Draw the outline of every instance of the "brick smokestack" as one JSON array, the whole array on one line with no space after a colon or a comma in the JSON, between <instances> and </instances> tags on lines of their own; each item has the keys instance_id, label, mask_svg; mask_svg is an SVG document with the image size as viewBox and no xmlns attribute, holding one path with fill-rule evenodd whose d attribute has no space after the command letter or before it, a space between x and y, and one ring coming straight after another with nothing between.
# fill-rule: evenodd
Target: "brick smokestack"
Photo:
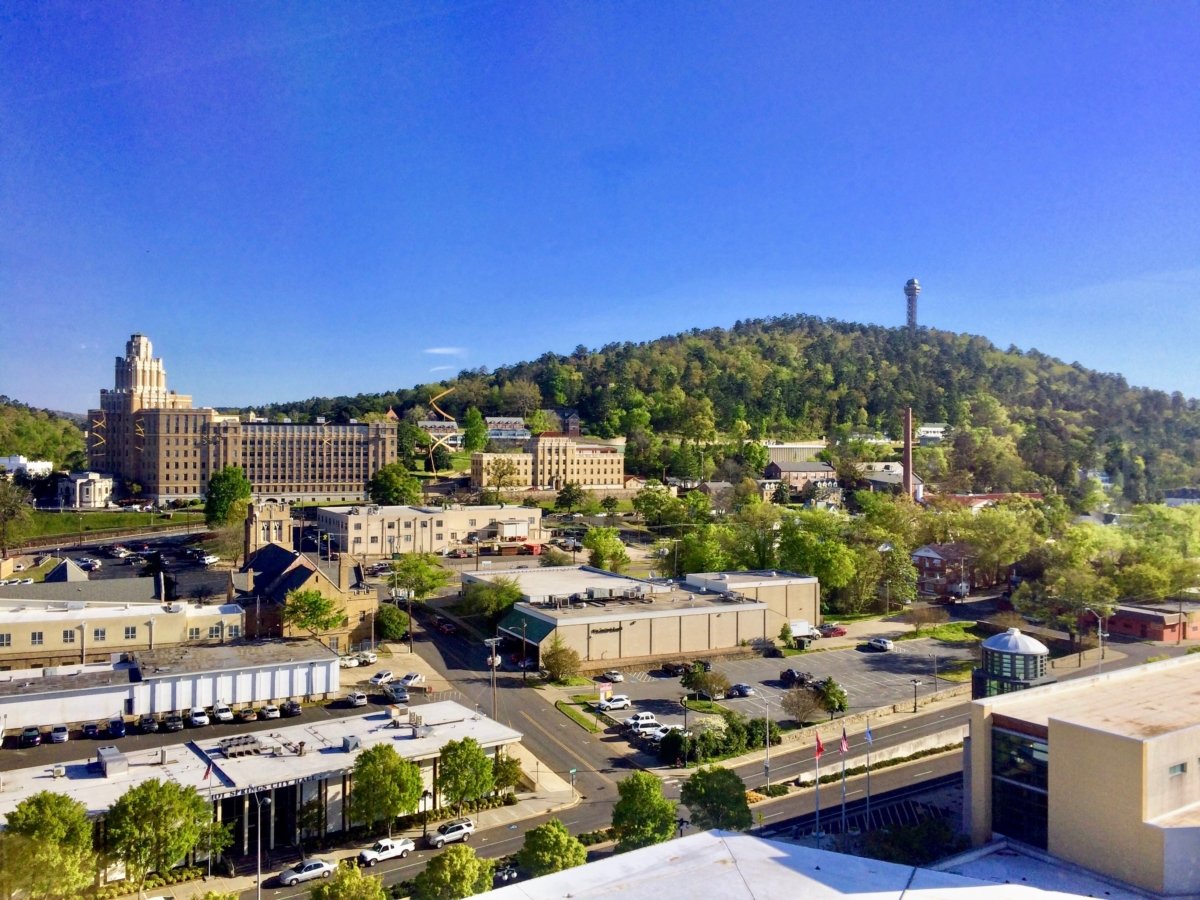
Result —
<instances>
[{"instance_id":1,"label":"brick smokestack","mask_svg":"<svg viewBox=\"0 0 1200 900\"><path fill-rule=\"evenodd\" d=\"M913 434L912 411L911 407L906 407L904 418L904 425L903 464L902 483L903 491L910 500L914 496L913 483Z\"/></svg>"}]
</instances>

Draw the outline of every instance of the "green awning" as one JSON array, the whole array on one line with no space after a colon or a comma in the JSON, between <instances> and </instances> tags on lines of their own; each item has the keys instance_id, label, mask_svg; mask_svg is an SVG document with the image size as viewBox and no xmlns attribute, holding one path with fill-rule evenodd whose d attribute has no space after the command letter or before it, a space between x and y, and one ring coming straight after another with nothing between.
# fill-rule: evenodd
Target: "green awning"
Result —
<instances>
[{"instance_id":1,"label":"green awning","mask_svg":"<svg viewBox=\"0 0 1200 900\"><path fill-rule=\"evenodd\" d=\"M555 624L516 609L511 609L499 623L498 631L511 637L518 639L523 638L528 642L538 645L550 635L555 630Z\"/></svg>"}]
</instances>

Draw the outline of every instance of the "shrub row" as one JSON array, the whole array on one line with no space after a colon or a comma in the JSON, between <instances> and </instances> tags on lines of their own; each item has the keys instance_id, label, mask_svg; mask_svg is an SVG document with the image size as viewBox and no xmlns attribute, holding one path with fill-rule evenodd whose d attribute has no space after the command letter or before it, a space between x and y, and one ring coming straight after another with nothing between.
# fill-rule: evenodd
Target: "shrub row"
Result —
<instances>
[{"instance_id":1,"label":"shrub row","mask_svg":"<svg viewBox=\"0 0 1200 900\"><path fill-rule=\"evenodd\" d=\"M198 879L205 873L200 867L185 867L174 869L162 875L156 874L148 877L145 884L145 889L151 889ZM125 880L107 884L93 889L89 896L97 900L109 900L135 892L135 887L132 882Z\"/></svg>"},{"instance_id":2,"label":"shrub row","mask_svg":"<svg viewBox=\"0 0 1200 900\"><path fill-rule=\"evenodd\" d=\"M608 828L584 833L578 835L578 840L585 846L589 846L610 841L614 841L616 837L615 829L611 827Z\"/></svg>"}]
</instances>

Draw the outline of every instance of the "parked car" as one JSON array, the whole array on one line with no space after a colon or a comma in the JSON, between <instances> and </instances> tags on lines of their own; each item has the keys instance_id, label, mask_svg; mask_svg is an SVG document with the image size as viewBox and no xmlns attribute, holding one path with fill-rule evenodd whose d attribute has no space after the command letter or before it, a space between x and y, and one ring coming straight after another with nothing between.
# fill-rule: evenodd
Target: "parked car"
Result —
<instances>
[{"instance_id":1,"label":"parked car","mask_svg":"<svg viewBox=\"0 0 1200 900\"><path fill-rule=\"evenodd\" d=\"M819 629L821 636L826 637L839 637L847 635L846 629L836 622L821 625Z\"/></svg>"},{"instance_id":2,"label":"parked car","mask_svg":"<svg viewBox=\"0 0 1200 900\"><path fill-rule=\"evenodd\" d=\"M368 665L376 663L378 659L377 654L371 651L363 651L357 654L357 658L361 665Z\"/></svg>"},{"instance_id":3,"label":"parked car","mask_svg":"<svg viewBox=\"0 0 1200 900\"><path fill-rule=\"evenodd\" d=\"M258 710L258 718L262 720L280 719L280 711L279 707L273 704L267 704Z\"/></svg>"},{"instance_id":4,"label":"parked car","mask_svg":"<svg viewBox=\"0 0 1200 900\"><path fill-rule=\"evenodd\" d=\"M97 723L85 723L82 728L82 734L85 739L99 739L101 735L101 726Z\"/></svg>"},{"instance_id":5,"label":"parked car","mask_svg":"<svg viewBox=\"0 0 1200 900\"><path fill-rule=\"evenodd\" d=\"M361 663L360 657L355 656L342 656L339 660L339 666L342 668L353 668L358 667Z\"/></svg>"},{"instance_id":6,"label":"parked car","mask_svg":"<svg viewBox=\"0 0 1200 900\"><path fill-rule=\"evenodd\" d=\"M444 635L453 635L457 633L458 629L454 623L449 621L443 621L438 626L438 631Z\"/></svg>"},{"instance_id":7,"label":"parked car","mask_svg":"<svg viewBox=\"0 0 1200 900\"><path fill-rule=\"evenodd\" d=\"M407 688L400 683L394 683L387 686L386 691L389 698L395 703L401 703L405 704L409 702L410 696Z\"/></svg>"},{"instance_id":8,"label":"parked car","mask_svg":"<svg viewBox=\"0 0 1200 900\"><path fill-rule=\"evenodd\" d=\"M177 732L183 730L185 724L182 716L177 713L171 713L164 717L162 725L162 730L169 733Z\"/></svg>"},{"instance_id":9,"label":"parked car","mask_svg":"<svg viewBox=\"0 0 1200 900\"><path fill-rule=\"evenodd\" d=\"M366 694L360 691L355 691L348 694L346 700L349 706L354 707L362 707L366 706L368 702L368 698Z\"/></svg>"},{"instance_id":10,"label":"parked car","mask_svg":"<svg viewBox=\"0 0 1200 900\"><path fill-rule=\"evenodd\" d=\"M613 683L618 683L624 681L623 673L618 670L610 670L603 673L603 679Z\"/></svg>"},{"instance_id":11,"label":"parked car","mask_svg":"<svg viewBox=\"0 0 1200 900\"><path fill-rule=\"evenodd\" d=\"M371 677L370 682L372 685L381 686L388 684L394 679L394 674L389 670L381 670Z\"/></svg>"},{"instance_id":12,"label":"parked car","mask_svg":"<svg viewBox=\"0 0 1200 900\"><path fill-rule=\"evenodd\" d=\"M217 722L226 723L230 723L234 721L235 717L233 710L228 704L222 703L217 703L213 709L213 717Z\"/></svg>"},{"instance_id":13,"label":"parked car","mask_svg":"<svg viewBox=\"0 0 1200 900\"><path fill-rule=\"evenodd\" d=\"M200 557L200 562L207 566L215 564L219 561L219 557L210 553Z\"/></svg>"},{"instance_id":14,"label":"parked car","mask_svg":"<svg viewBox=\"0 0 1200 900\"><path fill-rule=\"evenodd\" d=\"M659 724L653 712L644 711L635 713L624 721L623 725L627 728L639 730L649 730L650 726L657 727Z\"/></svg>"},{"instance_id":15,"label":"parked car","mask_svg":"<svg viewBox=\"0 0 1200 900\"><path fill-rule=\"evenodd\" d=\"M678 724L671 725L661 725L655 729L650 731L646 736L652 743L658 744L669 734L676 731L683 732L683 726ZM691 736L690 731L684 736Z\"/></svg>"},{"instance_id":16,"label":"parked car","mask_svg":"<svg viewBox=\"0 0 1200 900\"><path fill-rule=\"evenodd\" d=\"M328 861L316 859L318 860L305 860L292 867L281 872L278 877L281 885L288 887L304 882L321 878L329 878L336 870L336 865Z\"/></svg>"},{"instance_id":17,"label":"parked car","mask_svg":"<svg viewBox=\"0 0 1200 900\"><path fill-rule=\"evenodd\" d=\"M751 685L744 683L738 683L731 686L727 695L730 698L742 698L756 695L754 689Z\"/></svg>"},{"instance_id":18,"label":"parked car","mask_svg":"<svg viewBox=\"0 0 1200 900\"><path fill-rule=\"evenodd\" d=\"M894 642L885 638L877 637L869 640L866 644L866 648L871 651L882 652L892 651L894 648Z\"/></svg>"},{"instance_id":19,"label":"parked car","mask_svg":"<svg viewBox=\"0 0 1200 900\"><path fill-rule=\"evenodd\" d=\"M703 672L708 673L712 671L712 664L710 661L702 659L697 659L692 661L691 667L694 668L699 667Z\"/></svg>"},{"instance_id":20,"label":"parked car","mask_svg":"<svg viewBox=\"0 0 1200 900\"><path fill-rule=\"evenodd\" d=\"M144 734L157 733L160 728L160 723L152 714L143 714L137 721L137 726L139 731Z\"/></svg>"},{"instance_id":21,"label":"parked car","mask_svg":"<svg viewBox=\"0 0 1200 900\"><path fill-rule=\"evenodd\" d=\"M632 702L628 695L620 694L609 697L608 699L599 701L596 705L597 709L607 712L613 710L626 709L630 707Z\"/></svg>"},{"instance_id":22,"label":"parked car","mask_svg":"<svg viewBox=\"0 0 1200 900\"><path fill-rule=\"evenodd\" d=\"M661 669L664 674L671 677L678 677L683 675L689 670L689 666L683 663L675 662L670 662L662 664Z\"/></svg>"},{"instance_id":23,"label":"parked car","mask_svg":"<svg viewBox=\"0 0 1200 900\"><path fill-rule=\"evenodd\" d=\"M198 708L194 708L189 712L188 719L188 724L193 727L198 727L210 725L210 719L208 713L202 706Z\"/></svg>"},{"instance_id":24,"label":"parked car","mask_svg":"<svg viewBox=\"0 0 1200 900\"><path fill-rule=\"evenodd\" d=\"M115 718L108 722L107 729L108 736L111 738L124 738L127 732L127 727L125 721L121 718Z\"/></svg>"},{"instance_id":25,"label":"parked car","mask_svg":"<svg viewBox=\"0 0 1200 900\"><path fill-rule=\"evenodd\" d=\"M444 823L433 833L429 835L428 840L430 846L439 849L447 843L458 841L467 842L475 829L475 822L467 817L452 819Z\"/></svg>"},{"instance_id":26,"label":"parked car","mask_svg":"<svg viewBox=\"0 0 1200 900\"><path fill-rule=\"evenodd\" d=\"M372 867L381 861L393 858L405 858L415 847L415 843L409 838L389 838L379 840L369 848L363 849L358 855L358 863L363 866Z\"/></svg>"},{"instance_id":27,"label":"parked car","mask_svg":"<svg viewBox=\"0 0 1200 900\"><path fill-rule=\"evenodd\" d=\"M415 687L421 684L425 681L425 676L418 672L409 672L400 679L400 684L407 688Z\"/></svg>"},{"instance_id":28,"label":"parked car","mask_svg":"<svg viewBox=\"0 0 1200 900\"><path fill-rule=\"evenodd\" d=\"M301 704L297 701L293 700L289 700L280 705L280 715L285 718L300 716L302 712Z\"/></svg>"},{"instance_id":29,"label":"parked car","mask_svg":"<svg viewBox=\"0 0 1200 900\"><path fill-rule=\"evenodd\" d=\"M69 739L69 730L67 725L63 724L52 725L49 732L50 742L55 744L62 743L66 743Z\"/></svg>"},{"instance_id":30,"label":"parked car","mask_svg":"<svg viewBox=\"0 0 1200 900\"><path fill-rule=\"evenodd\" d=\"M238 720L244 723L253 722L257 721L259 717L257 710L249 706L238 711L237 716Z\"/></svg>"},{"instance_id":31,"label":"parked car","mask_svg":"<svg viewBox=\"0 0 1200 900\"><path fill-rule=\"evenodd\" d=\"M20 734L19 743L19 748L30 748L38 746L42 743L42 734L39 728L34 726L30 726L23 729Z\"/></svg>"},{"instance_id":32,"label":"parked car","mask_svg":"<svg viewBox=\"0 0 1200 900\"><path fill-rule=\"evenodd\" d=\"M726 695L723 691L719 690L710 691L701 689L695 691L695 698L698 700L713 702L725 699Z\"/></svg>"},{"instance_id":33,"label":"parked car","mask_svg":"<svg viewBox=\"0 0 1200 900\"><path fill-rule=\"evenodd\" d=\"M802 672L793 668L783 669L780 675L780 681L783 683L784 687L803 686L811 684L813 677L810 672Z\"/></svg>"}]
</instances>

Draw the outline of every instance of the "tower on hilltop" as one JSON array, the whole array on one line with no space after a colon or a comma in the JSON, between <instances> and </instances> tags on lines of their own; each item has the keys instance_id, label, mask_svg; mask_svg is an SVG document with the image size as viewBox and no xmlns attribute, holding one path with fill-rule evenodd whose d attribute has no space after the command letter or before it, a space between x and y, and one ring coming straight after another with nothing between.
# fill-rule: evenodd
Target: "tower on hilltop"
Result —
<instances>
[{"instance_id":1,"label":"tower on hilltop","mask_svg":"<svg viewBox=\"0 0 1200 900\"><path fill-rule=\"evenodd\" d=\"M921 286L916 278L911 278L905 283L904 292L907 299L907 326L910 334L915 332L917 325L917 299L921 290Z\"/></svg>"}]
</instances>

